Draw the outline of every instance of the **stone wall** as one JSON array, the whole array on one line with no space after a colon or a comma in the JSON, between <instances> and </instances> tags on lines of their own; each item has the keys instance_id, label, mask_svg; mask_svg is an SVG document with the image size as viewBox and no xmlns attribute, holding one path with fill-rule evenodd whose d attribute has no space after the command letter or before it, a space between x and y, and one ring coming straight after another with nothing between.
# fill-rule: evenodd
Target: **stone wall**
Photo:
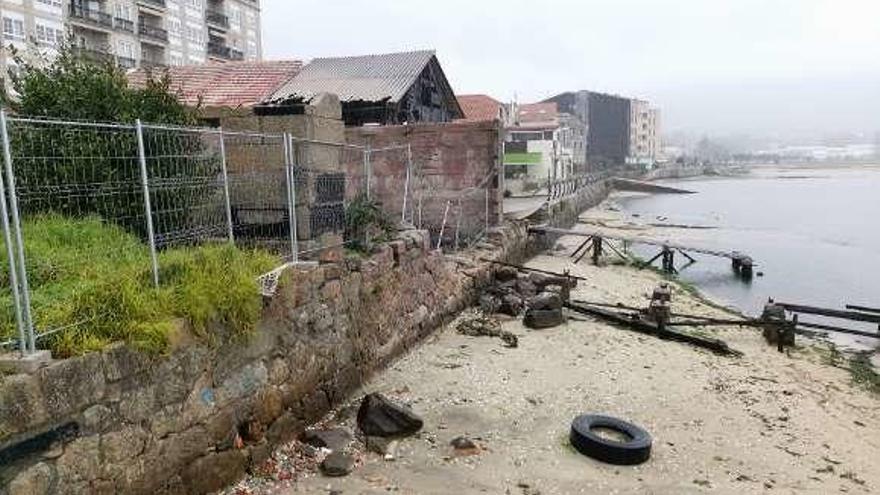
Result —
<instances>
[{"instance_id":1,"label":"stone wall","mask_svg":"<svg viewBox=\"0 0 880 495\"><path fill-rule=\"evenodd\" d=\"M345 128L346 142L357 145L367 145L376 150L393 146L411 146L414 174L419 178L411 181L411 188L424 192L422 216L425 223L439 224L447 200L453 200L469 188L485 189L483 182L488 175L495 175L488 183L490 224L498 225L502 218L503 192L500 187L502 133L498 122L455 122L457 123ZM401 212L407 164L406 150L372 152L370 158L372 196L382 202L387 211ZM485 199L475 193L471 215L485 216ZM350 162L348 172L351 177L364 173L363 164Z\"/></svg>"},{"instance_id":2,"label":"stone wall","mask_svg":"<svg viewBox=\"0 0 880 495\"><path fill-rule=\"evenodd\" d=\"M153 358L120 345L101 352L56 362L34 374L1 377L0 385L0 493L7 495L124 493L128 494L205 493L222 488L268 457L273 447L294 437L344 399L368 376L441 325L472 301L479 285L489 280L491 265L449 258L429 249L427 233L409 230L368 258L351 258L335 263L289 269L283 276L276 296L265 301L262 321L253 338L209 348L182 334L170 356ZM514 261L522 259L528 244L524 226L494 229L488 240L496 247L479 255Z\"/></svg>"}]
</instances>

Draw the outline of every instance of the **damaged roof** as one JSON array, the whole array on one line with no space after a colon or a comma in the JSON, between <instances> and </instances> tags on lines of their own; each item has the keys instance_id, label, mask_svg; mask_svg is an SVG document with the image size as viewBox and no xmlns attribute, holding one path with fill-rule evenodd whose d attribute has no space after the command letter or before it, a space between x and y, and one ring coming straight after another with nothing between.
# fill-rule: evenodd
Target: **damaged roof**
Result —
<instances>
[{"instance_id":1,"label":"damaged roof","mask_svg":"<svg viewBox=\"0 0 880 495\"><path fill-rule=\"evenodd\" d=\"M430 50L374 55L315 59L305 66L300 73L268 98L269 103L297 100L309 101L317 95L325 92L337 95L341 102L370 101L384 101L397 102L401 100L427 66L435 57L435 52Z\"/></svg>"},{"instance_id":2,"label":"damaged roof","mask_svg":"<svg viewBox=\"0 0 880 495\"><path fill-rule=\"evenodd\" d=\"M129 82L135 86L144 86L149 75L160 76L167 73L170 79L170 91L175 94L182 103L192 106L199 104L205 107L250 107L262 102L299 73L303 65L301 61L294 61L238 62L212 63L186 66L174 66L150 72L143 69L131 72L128 76Z\"/></svg>"}]
</instances>

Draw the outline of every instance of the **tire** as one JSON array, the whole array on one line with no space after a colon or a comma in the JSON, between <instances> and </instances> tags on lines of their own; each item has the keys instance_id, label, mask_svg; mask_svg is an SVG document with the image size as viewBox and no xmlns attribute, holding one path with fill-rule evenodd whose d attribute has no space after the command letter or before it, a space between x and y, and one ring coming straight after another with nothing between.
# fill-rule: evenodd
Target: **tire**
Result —
<instances>
[{"instance_id":1,"label":"tire","mask_svg":"<svg viewBox=\"0 0 880 495\"><path fill-rule=\"evenodd\" d=\"M572 422L570 436L570 443L582 454L605 463L617 465L637 465L645 462L650 458L652 443L652 439L649 433L636 425L612 417L597 415L584 415L578 417ZM596 428L604 428L620 432L630 439L624 442L619 442L601 437L592 431Z\"/></svg>"},{"instance_id":2,"label":"tire","mask_svg":"<svg viewBox=\"0 0 880 495\"><path fill-rule=\"evenodd\" d=\"M529 309L526 312L523 322L526 327L533 329L542 329L555 327L564 323L564 318L561 309L553 310L542 310Z\"/></svg>"}]
</instances>

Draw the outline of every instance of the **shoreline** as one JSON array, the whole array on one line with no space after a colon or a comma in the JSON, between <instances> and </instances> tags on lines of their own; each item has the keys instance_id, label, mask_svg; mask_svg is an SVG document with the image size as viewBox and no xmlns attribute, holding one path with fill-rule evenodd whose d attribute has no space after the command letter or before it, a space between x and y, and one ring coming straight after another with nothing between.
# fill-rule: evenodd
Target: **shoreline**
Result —
<instances>
[{"instance_id":1,"label":"shoreline","mask_svg":"<svg viewBox=\"0 0 880 495\"><path fill-rule=\"evenodd\" d=\"M309 469L297 474L298 481L245 480L225 493L280 494L372 493L439 494L458 493L563 494L586 493L828 493L833 492L868 493L880 488L880 475L872 465L880 453L880 433L872 426L880 422L880 397L854 385L850 370L842 369L831 352L798 338L799 348L780 355L756 330L728 327L700 329L745 354L742 358L724 358L689 346L637 334L594 319L577 316L560 327L537 331L526 329L518 319L502 319L502 328L518 336L520 348L505 349L498 339L462 336L449 325L373 378L325 423L354 430L354 413L361 395L377 391L411 406L426 422L418 435L400 440L390 461L354 442L357 461L355 471L345 478L326 478ZM575 415L588 412L611 414L640 424L654 435L654 454L648 463L635 467L608 466L579 455L567 443L568 424ZM554 271L568 270L584 278L571 297L646 306L651 288L665 278L654 272L611 263L597 268L585 262L574 265L568 255L581 240L563 236L556 245L566 248L537 254L525 266ZM676 283L672 310L710 316L723 313ZM473 439L479 449L461 456L448 444L459 435ZM256 486L251 492L234 490Z\"/></svg>"}]
</instances>

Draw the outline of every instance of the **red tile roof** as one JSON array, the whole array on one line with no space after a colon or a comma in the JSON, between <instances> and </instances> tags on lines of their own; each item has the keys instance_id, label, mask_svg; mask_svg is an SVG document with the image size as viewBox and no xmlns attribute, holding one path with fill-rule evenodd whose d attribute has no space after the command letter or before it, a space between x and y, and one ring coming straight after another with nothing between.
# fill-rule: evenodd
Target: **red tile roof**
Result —
<instances>
[{"instance_id":1,"label":"red tile roof","mask_svg":"<svg viewBox=\"0 0 880 495\"><path fill-rule=\"evenodd\" d=\"M542 103L524 104L519 106L519 123L521 127L539 128L548 127L558 127L558 107L554 101L549 103Z\"/></svg>"},{"instance_id":2,"label":"red tile roof","mask_svg":"<svg viewBox=\"0 0 880 495\"><path fill-rule=\"evenodd\" d=\"M458 95L456 96L465 115L464 120L473 121L492 121L500 118L500 111L503 104L487 95Z\"/></svg>"},{"instance_id":3,"label":"red tile roof","mask_svg":"<svg viewBox=\"0 0 880 495\"><path fill-rule=\"evenodd\" d=\"M248 107L261 103L287 82L299 73L303 65L301 61L287 61L253 62L240 62L212 63L187 66L176 66L152 71L155 77L166 71L171 80L171 91L176 93L183 103L194 106L200 103L204 107ZM143 68L128 74L130 83L136 86L143 85L148 74Z\"/></svg>"}]
</instances>

